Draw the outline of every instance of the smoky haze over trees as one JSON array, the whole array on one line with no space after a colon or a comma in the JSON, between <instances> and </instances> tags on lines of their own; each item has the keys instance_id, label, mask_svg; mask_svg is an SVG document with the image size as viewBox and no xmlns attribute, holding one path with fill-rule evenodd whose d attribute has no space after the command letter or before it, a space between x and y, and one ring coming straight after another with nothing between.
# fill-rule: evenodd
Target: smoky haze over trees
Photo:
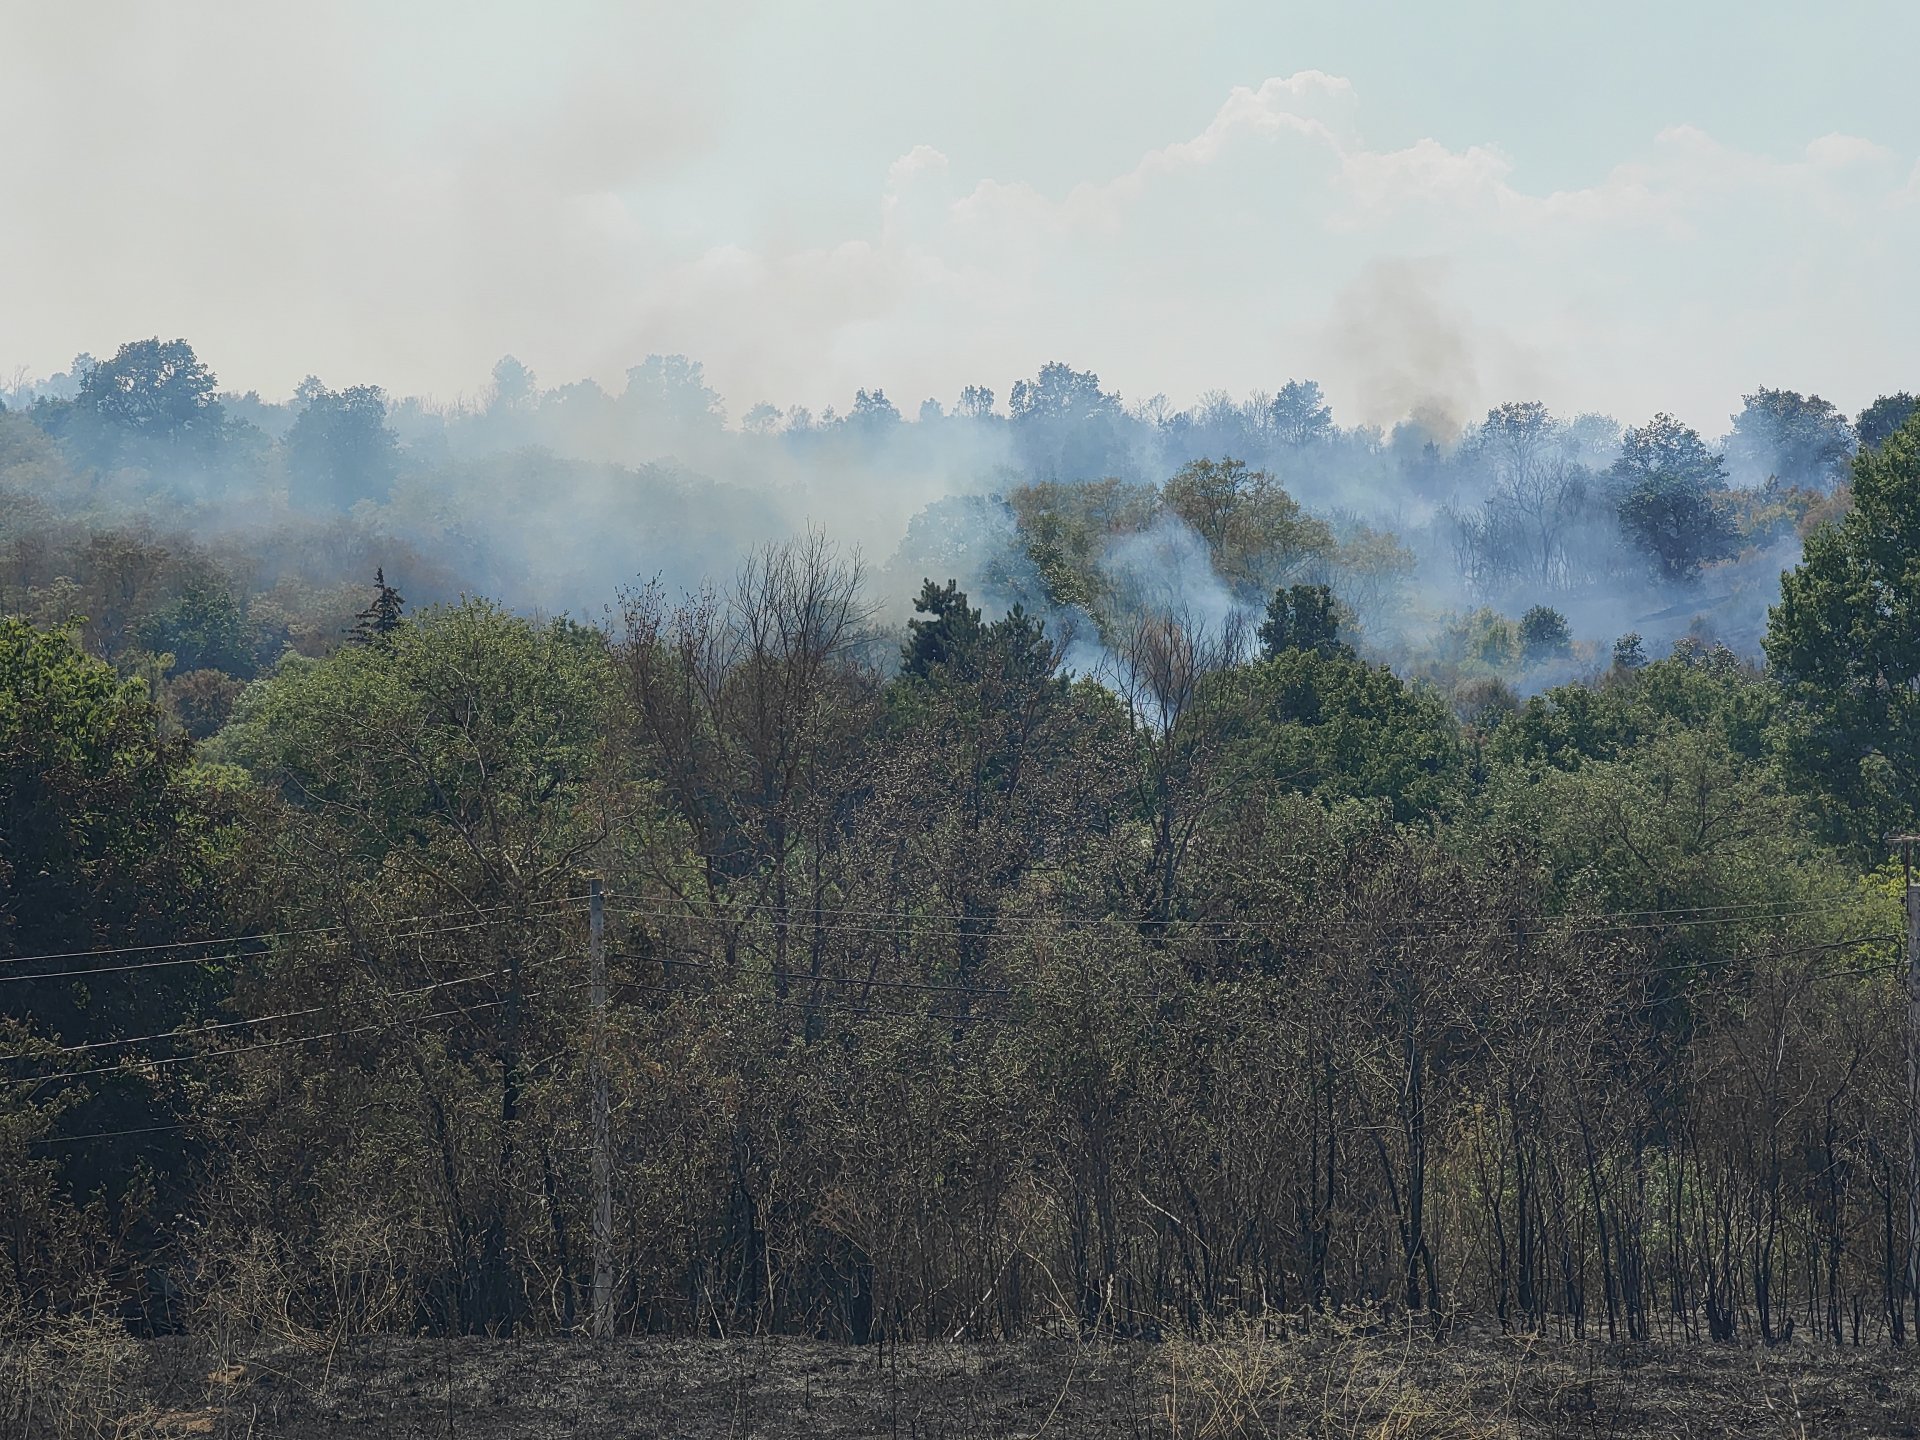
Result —
<instances>
[{"instance_id":1,"label":"smoky haze over trees","mask_svg":"<svg viewBox=\"0 0 1920 1440\"><path fill-rule=\"evenodd\" d=\"M1920 1320L1902 1046L1901 881L1878 837L1920 825L1911 579L1920 567L1920 424L1890 395L1853 426L1816 397L1757 389L1724 444L1662 413L1625 424L1515 400L1463 428L1342 429L1311 381L1186 409L1125 401L1066 364L927 405L865 387L842 414L728 408L689 359L652 356L614 393L499 362L485 401L450 410L315 378L287 404L224 393L184 342L146 340L8 400L0 429L0 1073L0 1332L36 1356L51 1315L226 1337L565 1331L585 1323L595 1275L590 1069L611 1093L614 1311L620 1331L898 1338L1197 1335L1233 1319L1371 1308L1531 1335L1906 1344ZM608 1006L591 1008L585 875L606 890Z\"/></svg>"},{"instance_id":2,"label":"smoky haze over trees","mask_svg":"<svg viewBox=\"0 0 1920 1440\"><path fill-rule=\"evenodd\" d=\"M230 579L238 602L294 573L309 585L333 583L388 561L425 600L478 590L520 607L594 615L617 585L655 575L682 587L729 571L741 551L817 526L864 551L875 571L874 601L895 625L924 576L957 579L990 614L1019 604L1054 628L1076 630L1075 669L1090 670L1146 552L1183 553L1181 604L1253 627L1279 584L1324 583L1348 611L1350 643L1447 686L1493 678L1525 692L1594 664L1629 630L1660 650L1687 636L1757 657L1763 614L1806 529L1828 511L1854 449L1887 435L1912 405L1903 392L1881 398L1853 424L1820 397L1759 387L1718 440L1668 417L1557 416L1525 399L1462 420L1410 419L1389 431L1341 427L1317 384L1298 377L1240 399L1214 391L1184 410L1157 396L1128 402L1087 371L1052 362L1032 376L901 405L877 384L818 414L756 401L733 417L693 359L655 355L630 368L617 392L587 380L549 385L509 355L478 400L447 406L309 376L286 402L224 392L188 342L153 338L7 393L11 448L33 450L39 470L0 477L58 521L100 531L143 526L216 551L229 539L254 557ZM1542 604L1565 617L1572 643L1547 661L1538 646L1498 663L1497 646L1465 669L1449 636L1478 614L1512 622Z\"/></svg>"}]
</instances>

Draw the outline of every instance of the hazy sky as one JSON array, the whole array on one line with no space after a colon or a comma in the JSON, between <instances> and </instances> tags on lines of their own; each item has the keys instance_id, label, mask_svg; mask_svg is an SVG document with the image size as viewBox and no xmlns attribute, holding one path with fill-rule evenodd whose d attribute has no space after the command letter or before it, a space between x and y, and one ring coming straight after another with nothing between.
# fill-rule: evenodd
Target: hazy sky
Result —
<instances>
[{"instance_id":1,"label":"hazy sky","mask_svg":"<svg viewBox=\"0 0 1920 1440\"><path fill-rule=\"evenodd\" d=\"M494 358L511 351L551 384L590 374L611 385L651 351L701 358L736 418L755 400L845 407L855 386L883 386L904 410L977 380L1001 392L1051 358L1094 369L1130 398L1273 387L1296 374L1321 378L1342 420L1384 420L1424 402L1465 414L1507 397L1610 410L1629 423L1665 407L1714 432L1756 383L1820 391L1852 411L1881 390L1920 387L1920 105L1914 97L1920 6L1892 2L1777 5L1746 0L1174 4L707 0L703 3L55 3L0 0L0 373L45 374L137 335L188 336L229 387L284 396L303 375L449 397L481 389Z\"/></svg>"}]
</instances>

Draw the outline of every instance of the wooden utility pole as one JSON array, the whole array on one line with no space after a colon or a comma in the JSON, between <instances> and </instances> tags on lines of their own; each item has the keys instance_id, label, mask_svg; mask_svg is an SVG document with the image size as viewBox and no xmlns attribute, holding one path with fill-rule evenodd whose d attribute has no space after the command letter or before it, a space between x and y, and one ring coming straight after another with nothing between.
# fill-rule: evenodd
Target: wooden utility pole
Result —
<instances>
[{"instance_id":1,"label":"wooden utility pole","mask_svg":"<svg viewBox=\"0 0 1920 1440\"><path fill-rule=\"evenodd\" d=\"M1906 925L1906 974L1908 1009L1905 1043L1907 1074L1907 1120L1909 1145L1907 1279L1908 1294L1915 1307L1916 1334L1920 1334L1920 885L1916 885L1913 868L1914 846L1920 843L1920 835L1902 834L1889 839L1900 846L1905 879L1904 894Z\"/></svg>"},{"instance_id":2,"label":"wooden utility pole","mask_svg":"<svg viewBox=\"0 0 1920 1440\"><path fill-rule=\"evenodd\" d=\"M592 1148L591 1163L594 1204L592 1227L593 1261L593 1337L597 1342L611 1339L613 1327L613 1219L610 1156L609 1092L604 1060L607 1002L607 982L602 884L597 876L590 880L590 982L593 1023L589 1061L592 1114Z\"/></svg>"}]
</instances>

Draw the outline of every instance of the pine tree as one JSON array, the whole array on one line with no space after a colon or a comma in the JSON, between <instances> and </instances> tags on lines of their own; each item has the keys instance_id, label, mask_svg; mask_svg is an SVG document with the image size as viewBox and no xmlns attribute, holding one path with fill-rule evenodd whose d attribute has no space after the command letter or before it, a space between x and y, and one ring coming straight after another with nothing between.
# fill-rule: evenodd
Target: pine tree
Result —
<instances>
[{"instance_id":1,"label":"pine tree","mask_svg":"<svg viewBox=\"0 0 1920 1440\"><path fill-rule=\"evenodd\" d=\"M361 645L375 644L391 634L403 623L404 596L385 582L383 568L376 568L376 596L366 608L357 613L355 623L349 635L349 643Z\"/></svg>"}]
</instances>

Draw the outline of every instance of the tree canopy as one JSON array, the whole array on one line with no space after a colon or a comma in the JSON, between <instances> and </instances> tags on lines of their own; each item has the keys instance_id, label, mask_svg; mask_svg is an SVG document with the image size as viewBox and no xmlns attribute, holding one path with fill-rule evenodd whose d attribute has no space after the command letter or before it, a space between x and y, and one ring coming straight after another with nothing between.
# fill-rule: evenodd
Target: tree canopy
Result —
<instances>
[{"instance_id":1,"label":"tree canopy","mask_svg":"<svg viewBox=\"0 0 1920 1440\"><path fill-rule=\"evenodd\" d=\"M1884 828L1920 824L1920 608L1920 421L1911 420L1853 462L1853 509L1807 536L1803 561L1783 578L1780 603L1772 612L1765 644L1768 660L1807 723L1793 744L1797 764L1841 809L1841 822L1856 841L1871 842Z\"/></svg>"}]
</instances>

